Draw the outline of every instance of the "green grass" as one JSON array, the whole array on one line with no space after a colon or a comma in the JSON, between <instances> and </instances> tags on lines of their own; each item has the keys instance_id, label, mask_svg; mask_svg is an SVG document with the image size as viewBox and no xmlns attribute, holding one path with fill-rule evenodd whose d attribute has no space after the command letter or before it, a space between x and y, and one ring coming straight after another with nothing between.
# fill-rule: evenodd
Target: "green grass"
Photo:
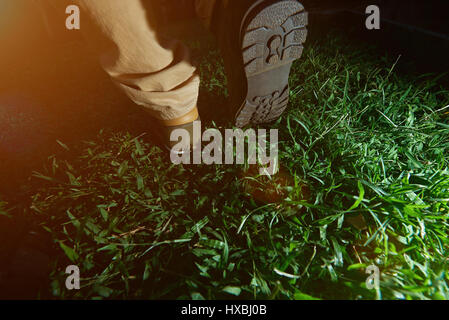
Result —
<instances>
[{"instance_id":1,"label":"green grass","mask_svg":"<svg viewBox=\"0 0 449 320\"><path fill-rule=\"evenodd\" d=\"M379 57L334 35L308 45L302 60L295 64L292 72L290 109L275 126L280 130L280 162L296 181L283 189L282 200L275 203L258 203L246 191L241 166L174 166L162 152L142 138L119 132L101 132L97 139L75 148L60 145L68 149L66 158L52 156L39 173L35 173L29 188L33 195L29 212L53 237L58 254L54 256L50 293L58 298L243 299L449 299L448 249L449 189L449 123L445 107L449 104L449 94L431 74L418 77L397 72L401 60ZM225 96L223 70L211 64L219 55L212 50L201 62L203 94L211 96ZM82 279L80 291L66 291L64 269L70 263L80 266ZM380 290L367 290L365 268L373 264L380 268ZM308 199L303 197L301 185L307 185L311 192ZM271 182L263 182L261 189L265 190Z\"/></svg>"}]
</instances>

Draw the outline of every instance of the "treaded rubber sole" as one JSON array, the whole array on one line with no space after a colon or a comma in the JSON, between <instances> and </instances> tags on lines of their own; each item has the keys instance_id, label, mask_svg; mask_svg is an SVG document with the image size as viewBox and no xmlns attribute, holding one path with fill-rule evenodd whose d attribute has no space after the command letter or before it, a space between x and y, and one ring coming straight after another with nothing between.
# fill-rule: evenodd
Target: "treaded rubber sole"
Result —
<instances>
[{"instance_id":1,"label":"treaded rubber sole","mask_svg":"<svg viewBox=\"0 0 449 320\"><path fill-rule=\"evenodd\" d=\"M289 99L289 88L288 79L293 61L301 57L303 50L303 45L307 36L307 25L308 17L303 6L297 1L289 0L275 2L268 5L263 3L250 14L242 29L242 53L245 72L247 80L247 96L236 116L236 126L241 127L251 124L259 124L272 122L278 119L287 107Z\"/></svg>"}]
</instances>

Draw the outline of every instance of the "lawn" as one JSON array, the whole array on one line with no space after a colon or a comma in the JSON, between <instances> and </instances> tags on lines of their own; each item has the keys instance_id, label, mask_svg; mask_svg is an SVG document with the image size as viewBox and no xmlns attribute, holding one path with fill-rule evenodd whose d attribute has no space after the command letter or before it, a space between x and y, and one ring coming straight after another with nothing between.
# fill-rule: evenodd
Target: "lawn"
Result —
<instances>
[{"instance_id":1,"label":"lawn","mask_svg":"<svg viewBox=\"0 0 449 320\"><path fill-rule=\"evenodd\" d=\"M243 165L172 165L168 156L144 136L104 129L96 139L71 146L60 141L61 153L52 157L30 179L26 188L31 200L24 211L52 236L55 254L52 258L51 288L41 294L58 298L183 299L448 299L449 205L449 90L443 86L443 75L415 75L399 57L380 56L371 48L354 44L333 34L319 40L310 40L301 61L295 62L290 80L291 98L289 110L275 125L279 132L280 163L290 179L257 177ZM207 55L200 55L203 100L214 106L213 96L224 100L226 94L223 68L213 63L219 56L214 47L207 47ZM73 263L81 268L81 290L69 291L65 288L65 267ZM371 290L366 287L367 269L372 264L380 268L380 287ZM191 43L195 53L203 52L199 43ZM208 123L210 127L227 125ZM264 199L255 195L268 194Z\"/></svg>"}]
</instances>

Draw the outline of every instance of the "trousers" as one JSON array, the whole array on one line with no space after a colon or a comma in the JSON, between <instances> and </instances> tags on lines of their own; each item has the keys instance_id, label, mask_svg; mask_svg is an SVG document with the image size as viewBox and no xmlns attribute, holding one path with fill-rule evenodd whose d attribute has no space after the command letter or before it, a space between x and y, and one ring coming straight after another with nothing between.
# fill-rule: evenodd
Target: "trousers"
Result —
<instances>
[{"instance_id":1,"label":"trousers","mask_svg":"<svg viewBox=\"0 0 449 320\"><path fill-rule=\"evenodd\" d=\"M162 37L160 31L165 27L157 16L163 0L74 0L82 11L81 29L87 39L94 48L99 58L102 67L112 80L134 103L145 108L153 117L162 121L169 121L181 118L190 113L196 108L198 97L200 80L195 68L191 62L188 48L179 40ZM216 0L195 0L195 10L198 17L202 20L206 27L210 26ZM82 18L87 15L87 19Z\"/></svg>"}]
</instances>

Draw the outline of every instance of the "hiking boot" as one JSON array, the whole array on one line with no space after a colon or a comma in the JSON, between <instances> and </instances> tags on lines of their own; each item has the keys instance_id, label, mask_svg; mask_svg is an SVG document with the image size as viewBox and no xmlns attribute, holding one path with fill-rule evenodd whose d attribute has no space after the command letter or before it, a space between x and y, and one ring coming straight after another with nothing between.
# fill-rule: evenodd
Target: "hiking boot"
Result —
<instances>
[{"instance_id":1,"label":"hiking boot","mask_svg":"<svg viewBox=\"0 0 449 320\"><path fill-rule=\"evenodd\" d=\"M161 132L160 137L163 143L165 148L169 151L181 155L186 152L190 152L198 148L201 143L201 136L199 141L195 141L196 136L193 133L193 125L195 121L201 121L197 108L195 108L186 115L180 118L174 120L164 121L160 120L159 123L161 127ZM182 129L185 130L189 133L190 139L186 140L170 141L171 133L178 129Z\"/></svg>"},{"instance_id":2,"label":"hiking boot","mask_svg":"<svg viewBox=\"0 0 449 320\"><path fill-rule=\"evenodd\" d=\"M237 127L244 127L251 124L255 125L272 122L278 119L286 108L289 100L289 74L293 61L301 57L307 34L306 28L308 17L301 3L295 0L250 0L226 1L222 0L217 2L214 12L212 32L216 34L224 60L228 83L231 108Z\"/></svg>"}]
</instances>

